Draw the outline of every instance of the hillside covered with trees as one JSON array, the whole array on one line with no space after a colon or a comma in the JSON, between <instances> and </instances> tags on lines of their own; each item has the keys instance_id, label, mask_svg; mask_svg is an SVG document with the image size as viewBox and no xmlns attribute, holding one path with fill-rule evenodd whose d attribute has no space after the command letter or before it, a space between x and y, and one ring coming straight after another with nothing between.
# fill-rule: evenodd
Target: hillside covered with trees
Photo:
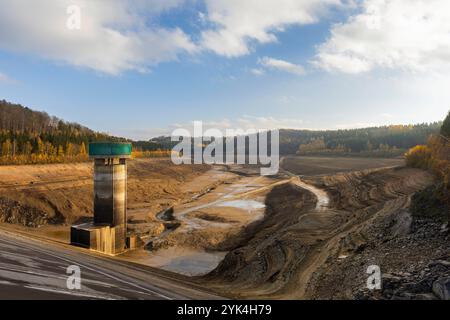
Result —
<instances>
[{"instance_id":1,"label":"hillside covered with trees","mask_svg":"<svg viewBox=\"0 0 450 320\"><path fill-rule=\"evenodd\" d=\"M50 116L44 112L34 111L28 108L18 104L13 104L0 99L0 146L1 150L0 164L19 164L42 163L69 162L82 161L87 160L87 147L89 142L104 140L111 141L125 140L104 134L95 132L87 128L75 123L69 123L55 117Z\"/></svg>"},{"instance_id":2,"label":"hillside covered with trees","mask_svg":"<svg viewBox=\"0 0 450 320\"><path fill-rule=\"evenodd\" d=\"M98 141L107 141L132 142L124 138L116 137L103 133L96 132L88 128L76 123L67 122L43 112L32 110L19 104L10 103L4 100L0 100L0 165L11 164L39 164L50 163L79 162L88 160L88 143ZM133 157L137 158L158 157L169 157L171 148L174 145L151 140L133 142Z\"/></svg>"},{"instance_id":3,"label":"hillside covered with trees","mask_svg":"<svg viewBox=\"0 0 450 320\"><path fill-rule=\"evenodd\" d=\"M403 125L396 125L358 129L317 131L303 130L280 130L280 153L285 154L314 155L351 155L389 157L403 155L408 149L417 145L425 143L430 135L438 133L442 124L441 121L429 124Z\"/></svg>"},{"instance_id":4,"label":"hillside covered with trees","mask_svg":"<svg viewBox=\"0 0 450 320\"><path fill-rule=\"evenodd\" d=\"M21 105L0 100L0 164L21 164L74 162L87 160L87 147L90 142L99 141L128 141L123 138L113 137L106 134L96 132L79 124L67 122L51 116L44 112L34 111ZM418 145L425 145L430 135L438 134L443 122L430 123L432 124L398 125L358 129L318 131L310 130L280 130L280 154L321 155L383 157L401 156L409 149ZM178 143L170 141L170 137L160 137L145 141L137 141L133 142L134 157L168 157L173 146Z\"/></svg>"},{"instance_id":5,"label":"hillside covered with trees","mask_svg":"<svg viewBox=\"0 0 450 320\"><path fill-rule=\"evenodd\" d=\"M373 157L390 157L401 156L410 148L427 142L429 136L439 132L442 122L429 123L410 125L396 125L358 129L338 130L328 130L324 131L316 130L306 130L280 129L280 154L285 155L291 155L295 154L304 155L356 156ZM171 149L177 142L171 142L170 137L163 136L151 139L150 141L142 141L135 143L144 150L154 150L158 148ZM246 142L248 147L248 138Z\"/></svg>"}]
</instances>

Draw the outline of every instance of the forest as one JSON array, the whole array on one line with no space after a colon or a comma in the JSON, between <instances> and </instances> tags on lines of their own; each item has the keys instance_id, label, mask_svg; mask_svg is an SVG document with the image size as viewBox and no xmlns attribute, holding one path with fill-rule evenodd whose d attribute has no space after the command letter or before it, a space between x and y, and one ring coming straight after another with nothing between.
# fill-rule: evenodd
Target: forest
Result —
<instances>
[{"instance_id":1,"label":"forest","mask_svg":"<svg viewBox=\"0 0 450 320\"><path fill-rule=\"evenodd\" d=\"M0 100L0 164L40 164L49 163L80 162L88 160L88 146L90 142L101 141L116 141L120 142L131 141L120 137L116 137L103 133L96 132L79 124L67 122L43 112L32 110L19 104L10 103L4 100ZM170 150L165 144L149 141L133 142L133 157L137 158L156 157L170 157Z\"/></svg>"},{"instance_id":2,"label":"forest","mask_svg":"<svg viewBox=\"0 0 450 320\"><path fill-rule=\"evenodd\" d=\"M66 122L58 118L50 116L46 112L34 111L21 105L0 100L0 164L22 164L76 162L87 160L88 144L95 141L131 141L124 138L116 137L94 131L77 123ZM355 156L380 157L388 157L403 156L407 150L417 145L425 145L431 135L439 133L442 122L411 125L396 125L358 129L317 131L311 130L280 130L280 154ZM170 156L170 151L177 142L170 141L170 137L158 137L145 141L133 141L133 154L135 158L148 157L165 157Z\"/></svg>"},{"instance_id":3,"label":"forest","mask_svg":"<svg viewBox=\"0 0 450 320\"><path fill-rule=\"evenodd\" d=\"M442 122L411 125L395 125L357 129L319 131L299 130L280 130L280 154L315 155L357 156L378 157L393 157L403 155L409 148L426 143L429 136L439 132Z\"/></svg>"},{"instance_id":4,"label":"forest","mask_svg":"<svg viewBox=\"0 0 450 320\"><path fill-rule=\"evenodd\" d=\"M44 112L34 111L28 108L18 104L13 104L0 99L0 143L1 151L0 164L27 164L42 163L75 162L87 160L87 147L89 142L106 140L111 141L123 141L124 139L114 137L93 131L76 123L69 123L55 117L50 116Z\"/></svg>"}]
</instances>

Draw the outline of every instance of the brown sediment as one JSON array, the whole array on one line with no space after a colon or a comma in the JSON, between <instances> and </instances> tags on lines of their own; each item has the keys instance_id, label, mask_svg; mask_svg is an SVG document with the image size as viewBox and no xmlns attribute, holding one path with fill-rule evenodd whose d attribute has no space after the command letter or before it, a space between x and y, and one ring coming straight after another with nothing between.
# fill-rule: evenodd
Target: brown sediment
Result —
<instances>
[{"instance_id":1,"label":"brown sediment","mask_svg":"<svg viewBox=\"0 0 450 320\"><path fill-rule=\"evenodd\" d=\"M354 298L357 284L361 287L365 286L366 273L364 269L358 270L359 274L347 274L353 281L343 282L337 271L333 273L334 277L326 277L331 271L336 270L336 264L344 264L347 257L355 255L368 246L377 228L386 231L380 221L394 220L408 209L410 195L431 183L431 176L424 171L404 168L388 168L321 176L303 177L305 182L325 191L330 197L328 207L320 209L316 207L317 199L311 191L298 188L298 184L293 183L275 187L266 197L267 208L264 221L243 232L239 243L227 255L218 268L202 279L221 292L243 298L286 298L293 299L316 298ZM405 227L398 221L397 233ZM409 262L404 260L405 266Z\"/></svg>"},{"instance_id":2,"label":"brown sediment","mask_svg":"<svg viewBox=\"0 0 450 320\"><path fill-rule=\"evenodd\" d=\"M420 241L416 238L408 209L412 194L432 183L432 177L424 171L393 166L402 162L398 159L371 159L300 157L290 157L281 163L287 171L274 178L258 177L255 170L240 167L173 166L168 159L143 159L130 162L128 185L128 227L142 236L156 239L153 249L163 250L154 252L156 265L177 272L186 267L187 274L196 274L196 265L189 262L205 259L202 270L207 273L210 261L214 266L228 252L216 269L204 276L191 279L227 296L246 298L283 298L288 299L357 298L366 282L365 268L370 264L379 264L383 271L409 269L408 265L423 266L427 261L449 253L448 243L436 232L435 238ZM0 192L6 207L21 207L14 214L1 215L13 218L14 228L31 221L41 228L24 228L28 231L51 237L67 238L66 224L92 216L92 164L87 164L12 167L0 167ZM267 208L250 211L232 204L232 201L262 201ZM122 258L148 265L148 251L142 250L130 256L124 254Z\"/></svg>"},{"instance_id":3,"label":"brown sediment","mask_svg":"<svg viewBox=\"0 0 450 320\"><path fill-rule=\"evenodd\" d=\"M19 166L0 166L0 221L28 227L38 227L51 233L63 237L59 240L68 241L67 232L50 232L51 226L60 229L62 225L69 229L70 224L86 222L93 218L93 163L79 163L72 164L33 165ZM184 187L194 178L210 170L208 165L196 165L192 166L184 165L177 166L172 164L170 159L137 159L129 162L128 173L128 215L131 220L141 220L151 224L156 221L155 216L158 212L197 192L195 188L185 192ZM157 229L159 222L155 222L153 228Z\"/></svg>"}]
</instances>

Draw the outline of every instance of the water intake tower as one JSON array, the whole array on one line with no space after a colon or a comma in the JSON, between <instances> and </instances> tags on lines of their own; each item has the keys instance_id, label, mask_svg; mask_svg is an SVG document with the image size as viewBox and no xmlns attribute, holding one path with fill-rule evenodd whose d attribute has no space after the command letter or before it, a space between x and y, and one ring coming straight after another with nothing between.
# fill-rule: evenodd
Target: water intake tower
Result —
<instances>
[{"instance_id":1,"label":"water intake tower","mask_svg":"<svg viewBox=\"0 0 450 320\"><path fill-rule=\"evenodd\" d=\"M89 146L89 157L94 160L94 218L92 222L71 226L71 244L80 246L105 253L114 255L125 251L127 241L127 159L131 157L131 143L91 143Z\"/></svg>"}]
</instances>

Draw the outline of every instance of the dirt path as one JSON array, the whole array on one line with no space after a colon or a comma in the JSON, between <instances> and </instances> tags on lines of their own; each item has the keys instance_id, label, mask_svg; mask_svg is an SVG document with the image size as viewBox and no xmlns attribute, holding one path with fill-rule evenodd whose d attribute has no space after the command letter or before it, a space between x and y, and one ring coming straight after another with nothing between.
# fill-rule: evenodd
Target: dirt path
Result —
<instances>
[{"instance_id":1,"label":"dirt path","mask_svg":"<svg viewBox=\"0 0 450 320\"><path fill-rule=\"evenodd\" d=\"M283 173L291 177L290 182L299 187L309 191L315 195L317 199L316 208L317 211L322 211L326 210L330 203L330 199L327 192L303 181L300 176L292 172L282 168L283 165L286 161L287 157L282 157L280 160L280 167Z\"/></svg>"},{"instance_id":2,"label":"dirt path","mask_svg":"<svg viewBox=\"0 0 450 320\"><path fill-rule=\"evenodd\" d=\"M311 184L305 183L307 182L302 181L300 177L295 177L290 180L293 184L299 187L309 191L313 193L315 196L317 200L316 205L316 211L325 211L329 207L330 199L326 191L322 189L320 189Z\"/></svg>"}]
</instances>

